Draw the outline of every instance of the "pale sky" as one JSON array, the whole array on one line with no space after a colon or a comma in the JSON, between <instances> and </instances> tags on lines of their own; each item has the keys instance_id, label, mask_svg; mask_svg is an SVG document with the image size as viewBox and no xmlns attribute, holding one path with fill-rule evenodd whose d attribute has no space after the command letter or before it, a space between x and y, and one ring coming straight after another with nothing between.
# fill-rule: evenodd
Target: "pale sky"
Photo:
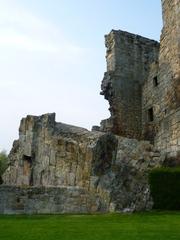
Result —
<instances>
[{"instance_id":1,"label":"pale sky","mask_svg":"<svg viewBox=\"0 0 180 240\"><path fill-rule=\"evenodd\" d=\"M56 121L63 122L91 129L92 125L99 125L101 120L109 117L108 103L103 97L99 95L101 82L103 75L106 70L104 36L113 29L119 29L124 30L157 40L159 40L162 23L160 0L44 0L0 0L0 101L1 105L0 128L0 149L10 150L14 139L18 139L18 129L21 118L27 115L39 115L50 112L56 112Z\"/></svg>"}]
</instances>

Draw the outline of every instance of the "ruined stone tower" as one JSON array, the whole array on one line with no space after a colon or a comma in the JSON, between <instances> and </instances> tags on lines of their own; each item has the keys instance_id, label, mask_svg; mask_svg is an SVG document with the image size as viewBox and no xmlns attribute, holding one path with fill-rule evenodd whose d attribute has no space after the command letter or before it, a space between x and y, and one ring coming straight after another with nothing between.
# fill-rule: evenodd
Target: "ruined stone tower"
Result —
<instances>
[{"instance_id":1,"label":"ruined stone tower","mask_svg":"<svg viewBox=\"0 0 180 240\"><path fill-rule=\"evenodd\" d=\"M163 18L163 26L160 44L158 42L136 35L121 31L112 30L106 37L106 41L107 53L106 57L107 61L107 71L104 76L102 84L102 93L109 102L111 115L110 119L102 121L100 130L105 131L110 131L118 135L133 138L150 140L157 148L167 154L167 159L178 161L180 154L180 1L176 0L162 0Z\"/></svg>"},{"instance_id":2,"label":"ruined stone tower","mask_svg":"<svg viewBox=\"0 0 180 240\"><path fill-rule=\"evenodd\" d=\"M157 133L155 137L155 144L158 148L167 153L167 158L170 158L171 161L173 158L180 162L180 0L162 0L163 16L163 28L162 32L160 45L159 64L158 77L159 81L159 85L157 91L157 97L159 94L159 101L154 100L154 104L157 104L158 107L154 109L157 120Z\"/></svg>"},{"instance_id":3,"label":"ruined stone tower","mask_svg":"<svg viewBox=\"0 0 180 240\"><path fill-rule=\"evenodd\" d=\"M105 74L102 84L102 93L109 102L110 106L111 117L108 121L102 122L101 128L106 131L106 129L118 135L125 136L125 137L141 139L142 137L142 96L143 98L142 88L150 73L152 64L156 64L158 60L159 50L159 43L140 36L125 32L112 30L109 35L106 36L106 41L107 53L106 57L107 61L107 71Z\"/></svg>"},{"instance_id":4,"label":"ruined stone tower","mask_svg":"<svg viewBox=\"0 0 180 240\"><path fill-rule=\"evenodd\" d=\"M95 128L91 131L62 123L55 122L55 114L45 114L41 116L28 116L22 119L19 130L19 139L15 141L9 156L9 166L3 177L4 182L0 189L0 213L73 213L118 211L129 212L151 209L153 204L150 193L148 181L148 171L164 164L175 165L180 163L180 0L162 0L163 16L163 28L160 43L143 37L119 30L113 30L105 37L107 50L107 69L102 84L102 93L109 102L111 115L110 119L103 120L100 127Z\"/></svg>"}]
</instances>

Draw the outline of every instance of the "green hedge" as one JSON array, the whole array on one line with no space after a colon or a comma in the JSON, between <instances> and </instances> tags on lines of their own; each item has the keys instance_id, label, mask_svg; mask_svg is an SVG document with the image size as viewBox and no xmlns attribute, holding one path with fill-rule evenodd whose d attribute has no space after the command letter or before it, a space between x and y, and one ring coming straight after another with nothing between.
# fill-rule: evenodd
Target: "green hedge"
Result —
<instances>
[{"instance_id":1,"label":"green hedge","mask_svg":"<svg viewBox=\"0 0 180 240\"><path fill-rule=\"evenodd\" d=\"M173 210L180 210L180 169L179 167L177 168L158 168L151 171L149 175L149 180L151 193L154 203L154 209Z\"/></svg>"}]
</instances>

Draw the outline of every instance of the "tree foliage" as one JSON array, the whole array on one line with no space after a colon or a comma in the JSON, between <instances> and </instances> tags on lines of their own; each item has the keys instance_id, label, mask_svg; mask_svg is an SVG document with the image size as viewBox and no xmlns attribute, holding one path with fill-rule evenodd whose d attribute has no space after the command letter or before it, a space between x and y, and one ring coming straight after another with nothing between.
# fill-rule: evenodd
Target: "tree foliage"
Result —
<instances>
[{"instance_id":1,"label":"tree foliage","mask_svg":"<svg viewBox=\"0 0 180 240\"><path fill-rule=\"evenodd\" d=\"M8 157L5 151L1 151L0 154L0 184L2 184L2 175L6 169L7 167L8 161Z\"/></svg>"}]
</instances>

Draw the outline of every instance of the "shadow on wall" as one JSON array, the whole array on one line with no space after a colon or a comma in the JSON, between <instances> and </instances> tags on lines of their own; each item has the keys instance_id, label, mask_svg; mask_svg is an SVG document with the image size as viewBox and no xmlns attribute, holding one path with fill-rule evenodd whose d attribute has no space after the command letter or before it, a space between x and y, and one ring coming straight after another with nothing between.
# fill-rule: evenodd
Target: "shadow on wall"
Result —
<instances>
[{"instance_id":1,"label":"shadow on wall","mask_svg":"<svg viewBox=\"0 0 180 240\"><path fill-rule=\"evenodd\" d=\"M180 120L180 72L173 74L172 68L170 64L166 62L160 64L158 75L159 82L158 87L154 90L152 98L149 99L150 103L145 110L146 121L143 127L143 138L150 141L152 143L159 149L160 149L167 154L165 164L167 166L175 166L180 165L180 148L178 145L178 140L180 136L180 127L179 129ZM153 83L152 82L148 82L149 85Z\"/></svg>"},{"instance_id":2,"label":"shadow on wall","mask_svg":"<svg viewBox=\"0 0 180 240\"><path fill-rule=\"evenodd\" d=\"M179 152L178 150L177 155L176 157L169 157L167 155L163 165L166 167L180 167L180 150Z\"/></svg>"},{"instance_id":3,"label":"shadow on wall","mask_svg":"<svg viewBox=\"0 0 180 240\"><path fill-rule=\"evenodd\" d=\"M172 108L176 109L176 108L180 107L180 70L173 78L172 82L172 86L174 91L172 97L172 102L171 100L172 106Z\"/></svg>"}]
</instances>

